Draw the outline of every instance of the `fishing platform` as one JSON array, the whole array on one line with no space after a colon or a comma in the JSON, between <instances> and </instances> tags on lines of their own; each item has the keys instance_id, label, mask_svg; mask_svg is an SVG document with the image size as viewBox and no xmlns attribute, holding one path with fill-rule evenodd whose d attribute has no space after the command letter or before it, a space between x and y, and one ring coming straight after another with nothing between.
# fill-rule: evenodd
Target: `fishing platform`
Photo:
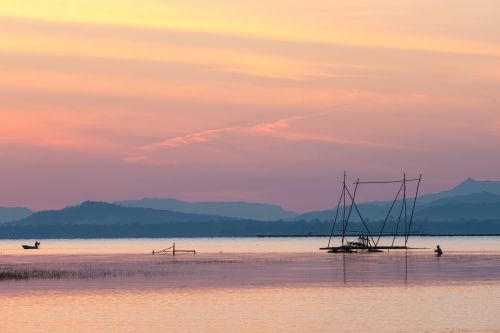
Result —
<instances>
[{"instance_id":1,"label":"fishing platform","mask_svg":"<svg viewBox=\"0 0 500 333\"><path fill-rule=\"evenodd\" d=\"M158 254L171 254L175 257L176 253L189 253L196 254L196 251L194 250L182 250L176 249L176 245L174 242L173 245L165 249L161 250L156 250L158 251L153 250L152 253L153 255Z\"/></svg>"},{"instance_id":2,"label":"fishing platform","mask_svg":"<svg viewBox=\"0 0 500 333\"><path fill-rule=\"evenodd\" d=\"M327 246L319 249L332 253L378 252L382 252L385 250L401 250L416 249L408 247L408 240L411 234L411 230L419 188L422 180L421 173L418 178L408 179L404 173L403 178L399 180L373 181L360 181L359 177L353 184L354 188L351 192L346 183L346 174L344 173L343 184ZM356 201L356 196L361 185L371 185L373 184L400 184L396 196L392 202L379 230L375 231L373 225L370 229L366 218L364 218ZM352 218L353 212L357 215L362 226L363 230L359 231L355 231L348 229L352 224ZM415 191L413 197L408 197L408 186L410 183L414 185ZM395 223L395 231L388 233L385 231L390 223ZM381 242L383 236L393 238L390 242L385 244ZM394 220L391 219L391 214L394 210L398 217ZM341 230L336 232L336 227Z\"/></svg>"}]
</instances>

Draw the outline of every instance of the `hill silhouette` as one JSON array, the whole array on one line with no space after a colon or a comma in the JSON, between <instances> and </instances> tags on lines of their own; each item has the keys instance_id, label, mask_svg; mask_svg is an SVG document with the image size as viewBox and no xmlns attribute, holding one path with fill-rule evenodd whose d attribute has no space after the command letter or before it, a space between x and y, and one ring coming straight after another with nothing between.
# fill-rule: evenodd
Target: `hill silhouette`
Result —
<instances>
[{"instance_id":1,"label":"hill silhouette","mask_svg":"<svg viewBox=\"0 0 500 333\"><path fill-rule=\"evenodd\" d=\"M500 220L500 181L477 181L469 179L451 190L422 196L418 198L415 214L417 219L423 219L445 221L451 221L463 219L483 219ZM385 219L392 202L378 202L358 203L357 205L363 216L369 220L376 220ZM324 220L334 218L336 213L335 209L304 213L296 218L310 221L316 219ZM355 212L352 216L353 221L359 220L358 216ZM494 193L486 191L488 189L499 193ZM398 214L394 212L390 215L394 216ZM396 207L400 204L399 200Z\"/></svg>"},{"instance_id":2,"label":"hill silhouette","mask_svg":"<svg viewBox=\"0 0 500 333\"><path fill-rule=\"evenodd\" d=\"M17 226L30 225L51 225L55 224L66 225L99 225L132 224L154 224L176 222L202 222L228 220L224 217L196 214L191 214L146 208L139 208L125 207L109 203L101 202L86 201L80 205L66 208L59 210L44 211L35 213L21 220L14 222Z\"/></svg>"},{"instance_id":3,"label":"hill silhouette","mask_svg":"<svg viewBox=\"0 0 500 333\"><path fill-rule=\"evenodd\" d=\"M30 209L22 207L0 207L0 223L8 222L18 220L26 217L32 214L33 213Z\"/></svg>"},{"instance_id":4,"label":"hill silhouette","mask_svg":"<svg viewBox=\"0 0 500 333\"><path fill-rule=\"evenodd\" d=\"M261 221L197 214L191 214L146 208L125 207L109 203L88 201L76 206L58 210L39 212L19 221L4 224L0 226L0 238L96 238L119 237L223 237L227 236L240 237L256 236L263 234L304 234L311 233L320 234L325 232L329 227L327 222L307 223L309 222Z\"/></svg>"},{"instance_id":5,"label":"hill silhouette","mask_svg":"<svg viewBox=\"0 0 500 333\"><path fill-rule=\"evenodd\" d=\"M441 192L431 194L423 195L418 198L421 203L426 203L437 200L445 198L467 195L477 193L485 192L493 194L500 194L500 181L492 180L482 181L484 180L476 180L472 178L468 178L461 183L457 186L449 190Z\"/></svg>"},{"instance_id":6,"label":"hill silhouette","mask_svg":"<svg viewBox=\"0 0 500 333\"><path fill-rule=\"evenodd\" d=\"M0 224L0 238L44 238L127 237L212 237L229 236L240 237L278 234L282 235L329 234L331 229L331 221L336 213L334 209L306 213L290 220L263 221L254 219L206 214L197 214L170 210L166 210L167 204L177 207L184 206L191 210L198 209L204 211L231 212L246 216L259 212L267 214L271 211L281 217L284 211L279 206L243 203L185 203L175 200L151 199L116 204L87 201L79 205L58 210L44 211L31 214L29 210L18 209L17 213L28 215L15 222L5 222ZM485 192L484 189L495 190L500 182L492 181L477 181L468 179L452 190L425 196L428 200L418 201L413 227L415 232L425 234L500 234L500 193ZM385 218L392 202L359 203L359 208L367 223L376 230ZM354 210L351 219L354 230L364 230ZM395 209L389 217L389 221L396 221L401 202L397 202ZM124 206L146 204L160 209ZM386 231L391 232L391 226Z\"/></svg>"},{"instance_id":7,"label":"hill silhouette","mask_svg":"<svg viewBox=\"0 0 500 333\"><path fill-rule=\"evenodd\" d=\"M138 200L119 201L114 203L126 207L134 207L149 208L198 214L205 214L222 216L236 218L242 218L263 221L270 221L291 219L299 215L298 214L284 210L281 206L269 204L241 202L189 202L172 199L145 198Z\"/></svg>"}]
</instances>

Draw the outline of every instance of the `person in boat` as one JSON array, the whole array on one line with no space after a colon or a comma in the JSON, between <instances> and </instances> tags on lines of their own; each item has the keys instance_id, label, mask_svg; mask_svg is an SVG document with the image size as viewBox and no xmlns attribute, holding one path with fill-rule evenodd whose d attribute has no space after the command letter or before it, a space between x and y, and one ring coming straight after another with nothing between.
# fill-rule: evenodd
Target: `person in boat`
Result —
<instances>
[{"instance_id":1,"label":"person in boat","mask_svg":"<svg viewBox=\"0 0 500 333\"><path fill-rule=\"evenodd\" d=\"M36 241L34 245L35 246L29 245L23 245L21 246L25 249L38 249L40 244L40 242Z\"/></svg>"},{"instance_id":2,"label":"person in boat","mask_svg":"<svg viewBox=\"0 0 500 333\"><path fill-rule=\"evenodd\" d=\"M435 252L439 258L443 253L443 252L439 245L438 244L435 250Z\"/></svg>"}]
</instances>

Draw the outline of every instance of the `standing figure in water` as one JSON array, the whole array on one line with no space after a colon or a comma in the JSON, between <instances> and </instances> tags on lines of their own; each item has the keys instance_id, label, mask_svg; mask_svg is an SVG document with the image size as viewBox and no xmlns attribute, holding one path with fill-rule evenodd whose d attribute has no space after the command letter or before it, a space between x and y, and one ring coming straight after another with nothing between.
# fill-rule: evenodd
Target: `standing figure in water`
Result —
<instances>
[{"instance_id":1,"label":"standing figure in water","mask_svg":"<svg viewBox=\"0 0 500 333\"><path fill-rule=\"evenodd\" d=\"M439 258L443 253L443 252L439 245L438 244L434 252L436 253Z\"/></svg>"}]
</instances>

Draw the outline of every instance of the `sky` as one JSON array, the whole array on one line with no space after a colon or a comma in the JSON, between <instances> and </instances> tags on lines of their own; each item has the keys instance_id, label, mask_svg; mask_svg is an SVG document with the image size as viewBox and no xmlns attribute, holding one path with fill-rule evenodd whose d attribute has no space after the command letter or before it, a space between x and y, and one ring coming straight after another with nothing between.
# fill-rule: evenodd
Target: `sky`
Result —
<instances>
[{"instance_id":1,"label":"sky","mask_svg":"<svg viewBox=\"0 0 500 333\"><path fill-rule=\"evenodd\" d=\"M500 179L500 4L497 0L376 0L354 1L322 0L273 0L261 1L227 0L143 0L38 0L0 1L0 206L24 206L34 209L57 209L86 200L110 201L148 197L160 197L199 201L247 201L275 203L298 212L332 207L336 203L345 169L349 180L392 179L423 174L422 194L447 189L469 177L480 179ZM383 199L391 196L393 189L380 188L360 194L362 199Z\"/></svg>"}]
</instances>

